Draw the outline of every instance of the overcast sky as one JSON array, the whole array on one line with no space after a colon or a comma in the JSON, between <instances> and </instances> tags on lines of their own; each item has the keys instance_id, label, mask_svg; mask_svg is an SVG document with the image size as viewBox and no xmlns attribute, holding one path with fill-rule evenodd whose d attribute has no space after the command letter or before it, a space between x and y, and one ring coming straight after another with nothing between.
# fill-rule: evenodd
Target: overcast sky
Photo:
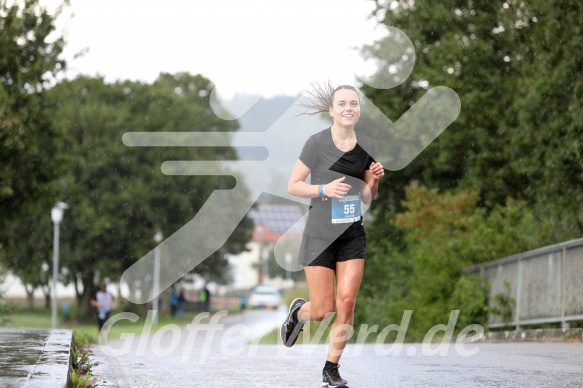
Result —
<instances>
[{"instance_id":1,"label":"overcast sky","mask_svg":"<svg viewBox=\"0 0 583 388\"><path fill-rule=\"evenodd\" d=\"M373 1L369 0L157 0L73 0L59 24L61 30L65 27L68 43L64 56L69 60L67 77L73 77L77 74L102 75L109 81L124 79L152 82L160 72L174 73L183 71L203 75L215 83L220 96L228 98L240 92L270 96L280 94L294 94L308 88L310 83L330 80L333 84L354 83L355 75L371 74L372 65L362 59L359 48L376 40L384 34L384 29L368 17L373 9ZM51 10L61 0L42 0ZM88 51L82 58L73 59L74 55L87 47Z\"/></svg>"}]
</instances>

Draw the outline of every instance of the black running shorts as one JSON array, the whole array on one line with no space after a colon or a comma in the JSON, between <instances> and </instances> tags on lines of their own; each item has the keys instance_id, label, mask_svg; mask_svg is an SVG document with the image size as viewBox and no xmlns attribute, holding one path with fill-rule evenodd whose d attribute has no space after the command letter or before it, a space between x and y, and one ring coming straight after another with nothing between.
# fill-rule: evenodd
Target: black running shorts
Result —
<instances>
[{"instance_id":1,"label":"black running shorts","mask_svg":"<svg viewBox=\"0 0 583 388\"><path fill-rule=\"evenodd\" d=\"M299 262L306 266L321 266L335 270L336 268L336 263L353 259L366 259L366 236L364 233L356 236L346 237L342 236L335 240L324 239L317 237L307 235L303 235L300 247L299 258Z\"/></svg>"}]
</instances>

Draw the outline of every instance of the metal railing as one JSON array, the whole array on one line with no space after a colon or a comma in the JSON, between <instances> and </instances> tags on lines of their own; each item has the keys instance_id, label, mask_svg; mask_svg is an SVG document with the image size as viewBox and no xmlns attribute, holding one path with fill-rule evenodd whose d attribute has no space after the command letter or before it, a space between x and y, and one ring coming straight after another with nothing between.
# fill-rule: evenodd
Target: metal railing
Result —
<instances>
[{"instance_id":1,"label":"metal railing","mask_svg":"<svg viewBox=\"0 0 583 388\"><path fill-rule=\"evenodd\" d=\"M583 238L581 238L491 261L479 264L465 269L463 273L478 275L487 279L489 283L489 301L491 307L496 295L505 294L513 300L512 317L511 322L503 322L501 317L490 315L488 324L489 328L498 328L508 326L516 326L517 330L522 326L535 324L556 323L561 322L563 328L569 328L569 322L583 320Z\"/></svg>"}]
</instances>

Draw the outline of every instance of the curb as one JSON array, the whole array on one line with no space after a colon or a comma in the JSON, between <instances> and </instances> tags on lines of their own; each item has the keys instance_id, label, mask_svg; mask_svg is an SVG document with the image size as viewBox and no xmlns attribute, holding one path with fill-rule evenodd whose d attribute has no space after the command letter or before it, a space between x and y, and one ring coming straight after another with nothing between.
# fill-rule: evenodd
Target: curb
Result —
<instances>
[{"instance_id":1,"label":"curb","mask_svg":"<svg viewBox=\"0 0 583 388\"><path fill-rule=\"evenodd\" d=\"M527 330L497 331L486 332L482 338L475 342L583 342L583 329L529 329Z\"/></svg>"}]
</instances>

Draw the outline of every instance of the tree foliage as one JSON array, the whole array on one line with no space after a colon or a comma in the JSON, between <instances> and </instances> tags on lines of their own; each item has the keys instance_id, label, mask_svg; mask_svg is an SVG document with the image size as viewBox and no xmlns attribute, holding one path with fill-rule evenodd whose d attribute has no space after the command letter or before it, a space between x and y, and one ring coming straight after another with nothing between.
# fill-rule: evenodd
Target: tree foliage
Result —
<instances>
[{"instance_id":1,"label":"tree foliage","mask_svg":"<svg viewBox=\"0 0 583 388\"><path fill-rule=\"evenodd\" d=\"M46 275L46 262L50 259L52 230L50 226L50 208L55 198L55 184L63 166L61 142L62 132L52 124L46 93L66 64L61 55L65 43L64 38L55 32L55 23L65 2L53 16L35 0L12 2L0 1L0 103L0 258L5 268L22 279L30 298L35 288L42 287L44 292L48 293L48 279Z\"/></svg>"},{"instance_id":2,"label":"tree foliage","mask_svg":"<svg viewBox=\"0 0 583 388\"><path fill-rule=\"evenodd\" d=\"M21 217L31 219L48 216L54 179L58 176L61 161L59 157L59 139L61 135L49 118L51 113L46 102L46 91L58 73L64 69L66 63L60 58L64 44L64 38L55 35L55 21L59 14L51 15L34 0L22 2L0 1L0 95L0 215L0 255L14 234L21 231L13 231L12 221ZM9 252L4 251L4 256L10 256Z\"/></svg>"},{"instance_id":3,"label":"tree foliage","mask_svg":"<svg viewBox=\"0 0 583 388\"><path fill-rule=\"evenodd\" d=\"M462 270L472 265L532 249L541 245L549 244L552 239L552 232L550 223L537 222L526 202L509 199L505 205L497 205L490 211L478 206L478 191L459 190L440 193L435 189L413 185L406 188L406 198L403 203L405 210L394 217L390 224L401 233L400 245L387 243L384 250L373 244L377 250L367 265L366 280L363 285L362 296L366 305L371 305L379 311L384 311L383 319L388 319L387 324L400 322L404 310L414 310L408 334L417 339L422 339L424 334L434 325L447 322L451 310L460 310L459 324L484 323L487 316L484 285L463 277ZM358 315L360 319L366 319L367 309Z\"/></svg>"},{"instance_id":4,"label":"tree foliage","mask_svg":"<svg viewBox=\"0 0 583 388\"><path fill-rule=\"evenodd\" d=\"M387 91L364 87L366 94L395 121L431 87L445 85L456 91L462 102L462 111L456 121L407 168L391 176L390 187L397 180L400 198L404 198L402 188L413 178L425 185L446 189L459 186L480 188L480 204L503 203L508 196L535 202L545 193L556 193L557 185L566 185L573 195L580 192L581 173L580 142L582 127L578 109L580 105L582 55L576 50L583 22L580 3L573 1L535 2L493 1L410 1L392 2L391 8L379 5L379 13L384 15L383 23L402 29L410 38L416 50L416 65L411 77L399 87ZM383 52L384 44L367 46L364 52L382 62L387 55ZM557 37L560 44L550 40Z\"/></svg>"},{"instance_id":5,"label":"tree foliage","mask_svg":"<svg viewBox=\"0 0 583 388\"><path fill-rule=\"evenodd\" d=\"M225 121L215 116L209 106L207 99L213 84L202 76L161 74L153 84L125 81L107 85L102 78L79 77L75 80L61 82L49 92L54 109L54 123L66 133L64 140L68 149L67 174L62 178L61 197L70 207L62 224L63 236L63 265L68 267L73 284L83 284L78 290L79 304L85 306L89 294L95 286L106 278L116 281L124 270L155 247L154 236L159 229L167 237L191 220L215 188L231 186L230 179L211 176L165 176L159 167L165 160L220 159L236 159L234 149L227 147L211 149L205 148L172 147L162 148L128 147L121 142L125 132L192 131L231 131L237 128L236 122ZM227 262L222 257L227 250L236 253L244 249L249 237L249 221L245 220L221 251L194 270L208 279L225 279Z\"/></svg>"},{"instance_id":6,"label":"tree foliage","mask_svg":"<svg viewBox=\"0 0 583 388\"><path fill-rule=\"evenodd\" d=\"M34 305L34 291L40 289L44 293L46 307L50 306L50 283L52 263L53 241L53 226L48 210L43 213L20 217L12 222L10 228L11 235L6 244L5 249L6 255L4 262L12 274L20 279L24 286L27 297L28 308L32 309Z\"/></svg>"},{"instance_id":7,"label":"tree foliage","mask_svg":"<svg viewBox=\"0 0 583 388\"><path fill-rule=\"evenodd\" d=\"M361 294L366 303L359 318L378 317L378 311L386 311L392 323L400 321L403 310L415 308L428 324L445 323L451 306L451 294L456 287L471 288L458 284L460 269L464 266L580 236L583 230L582 195L582 139L581 102L583 57L578 47L583 26L582 4L576 1L530 1L422 0L377 2L377 15L384 24L399 28L410 37L416 52L416 63L411 77L395 89L383 90L364 86L365 94L394 122L430 88L442 85L452 88L461 97L462 109L458 118L404 170L388 173L381 183L379 199L373 203L373 222L369 224L369 250L374 258L368 262ZM388 45L382 41L364 48L365 54L383 63L390 55L384 51ZM414 180L424 189L407 189ZM419 325L417 335L427 326Z\"/></svg>"}]
</instances>

